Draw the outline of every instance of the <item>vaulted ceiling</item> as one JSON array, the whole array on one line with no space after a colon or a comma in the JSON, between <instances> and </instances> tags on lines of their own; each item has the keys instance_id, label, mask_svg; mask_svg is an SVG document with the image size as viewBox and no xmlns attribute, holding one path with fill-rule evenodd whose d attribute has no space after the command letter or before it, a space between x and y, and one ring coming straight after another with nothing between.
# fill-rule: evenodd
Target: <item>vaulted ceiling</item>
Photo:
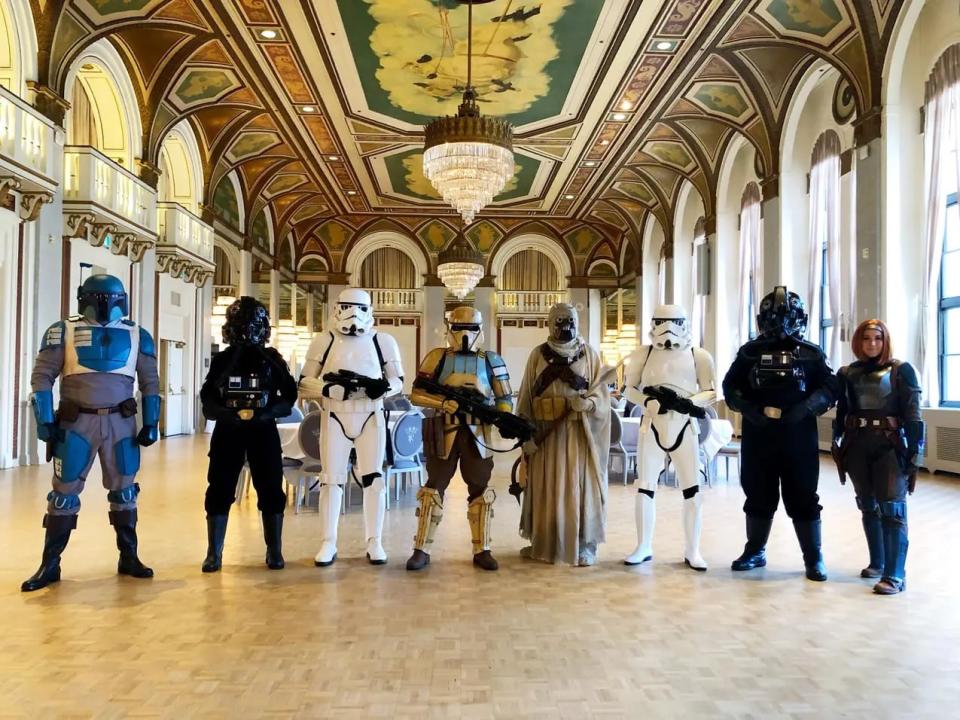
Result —
<instances>
[{"instance_id":1,"label":"vaulted ceiling","mask_svg":"<svg viewBox=\"0 0 960 720\"><path fill-rule=\"evenodd\" d=\"M711 216L720 163L731 137L743 134L756 150L758 175L775 187L781 131L791 95L809 68L823 59L839 71L834 111L842 119L867 119L878 105L883 56L901 1L877 0L491 0L474 6L474 76L483 113L509 118L515 129L516 176L495 204L481 213L467 235L485 252L506 236L535 226L561 238L578 274L596 257L620 258L624 243L639 245L645 221L651 212L670 236L674 208L684 180L694 184ZM277 238L293 233L296 258L283 257L284 266L310 253L323 256L331 269L341 267L343 253L356 236L374 227L403 228L431 255L452 239L457 220L426 181L421 170L422 127L435 116L455 113L465 78L467 7L456 0L45 0L33 0L41 48L41 81L63 95L68 68L90 42L107 36L124 58L138 92L144 131L143 159L155 166L164 135L185 117L193 125L205 156L206 201L211 209L219 182L234 169L238 172L248 224L239 233L250 239L261 209L268 205Z\"/></svg>"}]
</instances>

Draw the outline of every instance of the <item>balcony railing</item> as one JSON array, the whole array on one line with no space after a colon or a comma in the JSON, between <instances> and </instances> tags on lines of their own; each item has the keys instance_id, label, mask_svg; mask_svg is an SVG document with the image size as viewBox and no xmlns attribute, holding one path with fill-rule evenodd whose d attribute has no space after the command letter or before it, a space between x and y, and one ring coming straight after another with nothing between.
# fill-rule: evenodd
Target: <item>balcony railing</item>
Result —
<instances>
[{"instance_id":1,"label":"balcony railing","mask_svg":"<svg viewBox=\"0 0 960 720\"><path fill-rule=\"evenodd\" d=\"M371 294L375 311L396 311L409 312L422 310L422 290L416 289L372 289Z\"/></svg>"},{"instance_id":2,"label":"balcony railing","mask_svg":"<svg viewBox=\"0 0 960 720\"><path fill-rule=\"evenodd\" d=\"M197 260L204 261L212 266L213 262L213 228L177 203L169 202L158 202L158 232L159 238L157 247L158 253L163 249L175 249L192 256Z\"/></svg>"},{"instance_id":3,"label":"balcony railing","mask_svg":"<svg viewBox=\"0 0 960 720\"><path fill-rule=\"evenodd\" d=\"M65 182L64 197L65 213L89 212L95 215L98 222L117 224L117 231L137 234L145 239L155 239L157 225L157 192L131 172L93 148L84 146L65 146Z\"/></svg>"},{"instance_id":4,"label":"balcony railing","mask_svg":"<svg viewBox=\"0 0 960 720\"><path fill-rule=\"evenodd\" d=\"M57 184L53 164L55 148L55 126L27 103L4 88L0 87L0 164L4 165L5 173L10 172L25 184L23 189L33 189L54 190Z\"/></svg>"},{"instance_id":5,"label":"balcony railing","mask_svg":"<svg viewBox=\"0 0 960 720\"><path fill-rule=\"evenodd\" d=\"M553 304L566 301L566 293L557 291L497 291L498 313L503 314L546 315Z\"/></svg>"}]
</instances>

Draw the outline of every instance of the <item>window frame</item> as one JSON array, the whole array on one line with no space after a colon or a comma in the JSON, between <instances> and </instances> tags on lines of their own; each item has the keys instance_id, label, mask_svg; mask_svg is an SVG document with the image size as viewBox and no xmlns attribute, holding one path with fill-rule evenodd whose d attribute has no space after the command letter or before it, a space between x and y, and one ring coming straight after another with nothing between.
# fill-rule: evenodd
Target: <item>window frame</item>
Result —
<instances>
[{"instance_id":1,"label":"window frame","mask_svg":"<svg viewBox=\"0 0 960 720\"><path fill-rule=\"evenodd\" d=\"M834 319L825 317L829 308L829 265L828 260L829 254L828 243L824 242L821 247L821 272L819 294L819 346L829 358L827 345L834 323Z\"/></svg>"},{"instance_id":2,"label":"window frame","mask_svg":"<svg viewBox=\"0 0 960 720\"><path fill-rule=\"evenodd\" d=\"M946 383L946 364L945 358L949 356L945 353L946 345L946 330L945 313L952 309L960 308L960 295L944 297L944 265L947 255L951 253L960 253L960 248L948 252L946 234L948 225L945 221L943 248L941 252L939 280L938 285L938 309L937 313L938 325L937 331L938 341L938 378L940 386L939 401L939 406L949 408L960 408L960 397L952 400L945 399ZM956 192L946 195L946 210L948 214L951 207L960 205L960 193ZM955 355L960 356L960 352Z\"/></svg>"}]
</instances>

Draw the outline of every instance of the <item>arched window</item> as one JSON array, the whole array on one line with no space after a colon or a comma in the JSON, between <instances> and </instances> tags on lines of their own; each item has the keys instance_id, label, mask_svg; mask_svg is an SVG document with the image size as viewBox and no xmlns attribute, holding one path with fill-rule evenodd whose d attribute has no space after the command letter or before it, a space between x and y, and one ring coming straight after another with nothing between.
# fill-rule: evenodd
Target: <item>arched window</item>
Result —
<instances>
[{"instance_id":1,"label":"arched window","mask_svg":"<svg viewBox=\"0 0 960 720\"><path fill-rule=\"evenodd\" d=\"M840 255L840 165L841 143L836 132L829 130L818 137L811 159L809 201L809 268L807 295L810 303L810 316L817 320L815 328L811 322L807 330L808 338L815 339L833 364L837 366L839 359L839 324L834 322L840 311L840 285L839 281Z\"/></svg>"},{"instance_id":2,"label":"arched window","mask_svg":"<svg viewBox=\"0 0 960 720\"><path fill-rule=\"evenodd\" d=\"M561 290L560 276L554 263L548 256L536 249L525 249L517 252L508 259L504 266L500 280L500 288L504 290L527 291L544 291L555 292Z\"/></svg>"},{"instance_id":3,"label":"arched window","mask_svg":"<svg viewBox=\"0 0 960 720\"><path fill-rule=\"evenodd\" d=\"M960 186L960 157L957 150L960 137L960 44L949 47L935 65L926 86L924 121L925 221L922 250L923 266L921 301L925 316L920 324L919 343L921 382L932 405L938 398L943 405L960 406L960 209L957 204L957 193ZM933 375L934 367L939 369L939 389Z\"/></svg>"},{"instance_id":4,"label":"arched window","mask_svg":"<svg viewBox=\"0 0 960 720\"><path fill-rule=\"evenodd\" d=\"M413 262L406 253L395 247L382 247L374 250L363 259L360 270L359 287L385 289L413 289L417 287L416 280L416 268Z\"/></svg>"},{"instance_id":5,"label":"arched window","mask_svg":"<svg viewBox=\"0 0 960 720\"><path fill-rule=\"evenodd\" d=\"M742 343L756 336L754 319L759 301L762 295L761 283L762 251L761 238L761 195L759 187L755 182L749 182L746 187L741 200L739 240L739 333L738 342Z\"/></svg>"}]
</instances>

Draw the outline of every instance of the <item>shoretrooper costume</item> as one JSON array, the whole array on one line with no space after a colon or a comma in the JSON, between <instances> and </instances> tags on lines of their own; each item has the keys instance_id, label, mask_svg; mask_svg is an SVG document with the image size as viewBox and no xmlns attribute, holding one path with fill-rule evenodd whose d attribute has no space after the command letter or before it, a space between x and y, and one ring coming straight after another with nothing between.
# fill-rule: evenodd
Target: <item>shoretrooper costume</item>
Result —
<instances>
[{"instance_id":1,"label":"shoretrooper costume","mask_svg":"<svg viewBox=\"0 0 960 720\"><path fill-rule=\"evenodd\" d=\"M421 570L431 561L428 551L443 513L443 495L459 464L464 479L468 486L468 519L470 524L475 565L486 570L496 570L499 566L490 551L490 530L495 492L488 485L493 467L493 459L489 447L492 440L491 425L461 411L457 401L424 389L423 384L437 383L442 386L468 392L484 399L486 405L495 406L496 410L509 413L513 408L509 376L504 361L498 354L480 349L483 338L480 312L470 307L459 307L451 312L448 319L447 348L436 348L430 351L420 364L411 399L414 404L437 411L435 416L425 421L425 449L428 478L426 485L418 493L418 524L414 542L414 551L406 566L408 570Z\"/></svg>"}]
</instances>

